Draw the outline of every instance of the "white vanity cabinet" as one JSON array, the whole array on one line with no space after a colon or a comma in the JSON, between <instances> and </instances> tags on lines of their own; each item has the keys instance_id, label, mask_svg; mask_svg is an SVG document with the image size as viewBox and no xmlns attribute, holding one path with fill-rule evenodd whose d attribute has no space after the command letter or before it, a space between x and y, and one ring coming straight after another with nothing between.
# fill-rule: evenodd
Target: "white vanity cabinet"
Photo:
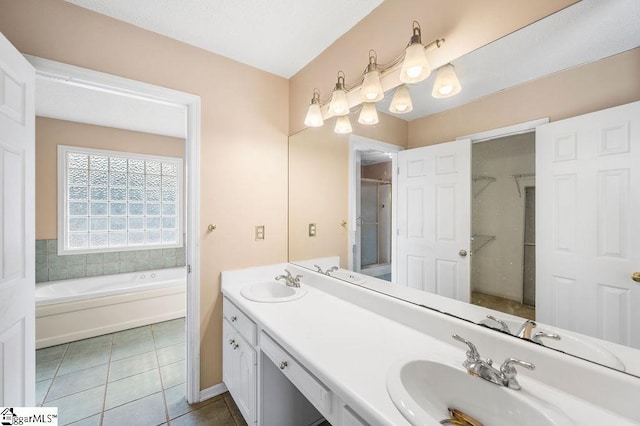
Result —
<instances>
[{"instance_id":1,"label":"white vanity cabinet","mask_svg":"<svg viewBox=\"0 0 640 426\"><path fill-rule=\"evenodd\" d=\"M256 424L260 426L309 426L319 424L324 418L334 426L366 426L367 424L328 387L307 369L304 364L287 352L276 339L266 332L226 296L223 300L223 380L248 424Z\"/></svg>"},{"instance_id":2,"label":"white vanity cabinet","mask_svg":"<svg viewBox=\"0 0 640 426\"><path fill-rule=\"evenodd\" d=\"M224 315L223 324L223 380L242 414L249 425L257 423L257 351L254 347L256 334L256 324L252 321L234 305L225 298L223 308Z\"/></svg>"}]
</instances>

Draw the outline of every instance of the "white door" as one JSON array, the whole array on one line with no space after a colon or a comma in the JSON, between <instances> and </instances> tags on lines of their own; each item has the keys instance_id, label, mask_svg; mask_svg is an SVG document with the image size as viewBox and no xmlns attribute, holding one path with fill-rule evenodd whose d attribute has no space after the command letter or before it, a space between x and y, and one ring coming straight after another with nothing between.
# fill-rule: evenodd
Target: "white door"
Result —
<instances>
[{"instance_id":1,"label":"white door","mask_svg":"<svg viewBox=\"0 0 640 426\"><path fill-rule=\"evenodd\" d=\"M640 285L631 279L633 272L640 270L640 102L629 104L541 126L536 129L536 257L537 271L536 317L539 321L640 349Z\"/></svg>"},{"instance_id":2,"label":"white door","mask_svg":"<svg viewBox=\"0 0 640 426\"><path fill-rule=\"evenodd\" d=\"M33 406L35 402L35 239L34 204L35 183L34 176L34 83L35 73L33 68L15 48L0 33L0 379L0 406Z\"/></svg>"},{"instance_id":3,"label":"white door","mask_svg":"<svg viewBox=\"0 0 640 426\"><path fill-rule=\"evenodd\" d=\"M398 283L404 285L466 302L470 301L469 253L470 247L471 210L470 179L471 167L470 163L471 143L468 139L398 152L399 173L398 178L398 234L397 238L398 266Z\"/></svg>"}]
</instances>

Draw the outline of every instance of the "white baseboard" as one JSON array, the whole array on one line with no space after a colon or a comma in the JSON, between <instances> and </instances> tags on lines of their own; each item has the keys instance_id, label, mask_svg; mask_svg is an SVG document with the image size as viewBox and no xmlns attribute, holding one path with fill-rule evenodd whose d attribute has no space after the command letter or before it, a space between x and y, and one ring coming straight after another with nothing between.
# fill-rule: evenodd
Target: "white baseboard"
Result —
<instances>
[{"instance_id":1,"label":"white baseboard","mask_svg":"<svg viewBox=\"0 0 640 426\"><path fill-rule=\"evenodd\" d=\"M200 400L201 402L219 395L227 391L227 387L224 383L220 383L200 391Z\"/></svg>"}]
</instances>

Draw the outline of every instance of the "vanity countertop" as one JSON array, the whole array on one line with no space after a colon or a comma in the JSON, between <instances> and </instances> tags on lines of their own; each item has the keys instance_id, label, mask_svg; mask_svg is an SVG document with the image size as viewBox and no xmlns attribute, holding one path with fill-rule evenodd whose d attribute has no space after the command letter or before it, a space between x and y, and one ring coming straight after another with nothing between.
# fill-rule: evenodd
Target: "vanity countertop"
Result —
<instances>
[{"instance_id":1,"label":"vanity countertop","mask_svg":"<svg viewBox=\"0 0 640 426\"><path fill-rule=\"evenodd\" d=\"M306 287L307 294L298 300L282 303L263 303L247 300L239 293L245 285L260 281L257 276L262 275L264 282L273 276L273 268L266 268L263 274L258 273L258 268L253 268L252 272L243 276L240 270L222 274L222 293L259 324L293 356L344 400L350 406L372 425L409 425L407 421L395 407L387 392L386 377L390 367L400 360L411 358L422 359L434 354L449 357L462 363L465 358L466 347L455 342L447 343L332 295L302 281L302 286ZM577 425L588 424L605 424L632 425L636 423L523 375L518 378L524 390L518 392L527 392L553 402L563 401L560 407ZM389 303L407 303L393 300ZM441 419L434 419L435 426Z\"/></svg>"}]
</instances>

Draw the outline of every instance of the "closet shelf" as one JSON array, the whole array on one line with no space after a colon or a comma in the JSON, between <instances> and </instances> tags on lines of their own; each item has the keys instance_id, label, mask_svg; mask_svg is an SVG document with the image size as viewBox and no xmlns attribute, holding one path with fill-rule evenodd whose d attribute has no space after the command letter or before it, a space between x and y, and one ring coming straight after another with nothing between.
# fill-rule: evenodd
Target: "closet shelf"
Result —
<instances>
[{"instance_id":1,"label":"closet shelf","mask_svg":"<svg viewBox=\"0 0 640 426\"><path fill-rule=\"evenodd\" d=\"M496 235L490 235L474 234L471 236L472 244L472 254L474 254L481 250L484 247L496 239Z\"/></svg>"},{"instance_id":2,"label":"closet shelf","mask_svg":"<svg viewBox=\"0 0 640 426\"><path fill-rule=\"evenodd\" d=\"M474 190L474 195L473 193L474 198L476 197L481 193L492 183L496 181L496 178L491 176L481 175L475 175L471 178L473 182L483 182L482 186L477 190Z\"/></svg>"},{"instance_id":3,"label":"closet shelf","mask_svg":"<svg viewBox=\"0 0 640 426\"><path fill-rule=\"evenodd\" d=\"M524 174L519 174L511 175L512 179L513 177L517 188L518 194L520 198L522 197L522 193L520 187L520 179L530 178L534 178L535 177L535 173L522 173Z\"/></svg>"}]
</instances>

